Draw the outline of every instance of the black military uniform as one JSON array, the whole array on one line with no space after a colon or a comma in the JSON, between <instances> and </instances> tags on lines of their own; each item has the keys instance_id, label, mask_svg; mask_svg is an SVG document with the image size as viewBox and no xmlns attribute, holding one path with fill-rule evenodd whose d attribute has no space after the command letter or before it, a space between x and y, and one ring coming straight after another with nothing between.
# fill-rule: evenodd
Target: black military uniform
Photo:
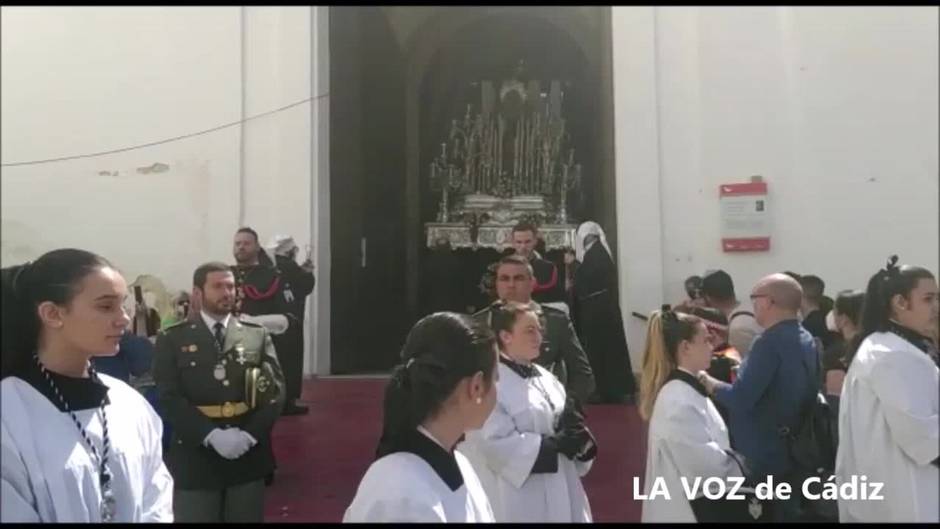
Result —
<instances>
[{"instance_id":1,"label":"black military uniform","mask_svg":"<svg viewBox=\"0 0 940 529\"><path fill-rule=\"evenodd\" d=\"M283 289L284 297L293 319L288 329L284 334L283 347L277 347L279 359L283 369L286 381L286 404L285 409L289 409L301 395L302 388L304 341L304 332L303 323L305 318L306 298L313 290L315 286L315 277L312 271L303 269L289 256L275 255L277 269L285 282Z\"/></svg>"},{"instance_id":2,"label":"black military uniform","mask_svg":"<svg viewBox=\"0 0 940 529\"><path fill-rule=\"evenodd\" d=\"M293 316L290 304L285 296L285 292L290 290L289 284L275 266L265 264L250 266L231 266L236 282L236 307L233 312L237 315L242 313L254 316L266 314L280 314L288 317L289 325L296 325L296 320Z\"/></svg>"},{"instance_id":3,"label":"black military uniform","mask_svg":"<svg viewBox=\"0 0 940 529\"><path fill-rule=\"evenodd\" d=\"M292 297L291 286L278 269L271 265L263 264L245 267L239 266L231 266L236 282L236 300L235 315L244 314L251 316L274 314L286 316L288 323L288 330L281 334L272 337L278 359L282 368L293 373L285 379L291 381L291 393L299 396L300 390L296 375L292 374L298 370L295 359L299 355L292 348L295 344L291 338L291 332L299 329L302 325L293 314L291 303L287 298ZM302 370L302 350L299 354L300 362L299 370ZM296 381L298 388L293 387ZM285 402L290 402L285 397Z\"/></svg>"},{"instance_id":4,"label":"black military uniform","mask_svg":"<svg viewBox=\"0 0 940 529\"><path fill-rule=\"evenodd\" d=\"M542 258L537 253L532 255L530 261L535 279L536 284L533 290L532 295L533 300L541 304L553 302L566 302L565 283L565 279L564 274L560 273L557 266L552 262Z\"/></svg>"},{"instance_id":5,"label":"black military uniform","mask_svg":"<svg viewBox=\"0 0 940 529\"><path fill-rule=\"evenodd\" d=\"M157 337L153 373L165 416L172 425L174 433L165 459L178 491L219 492L264 479L275 468L270 436L273 426L279 416L284 396L284 380L270 336L263 327L229 317L221 349L201 316L197 314L192 319L178 323L161 332ZM225 459L205 443L207 437L215 428L236 427L250 434L258 443L237 459ZM253 521L233 519L211 519L187 520L191 513L200 509L200 505L181 505L175 500L176 521ZM224 512L239 512L240 506L226 506Z\"/></svg>"},{"instance_id":6,"label":"black military uniform","mask_svg":"<svg viewBox=\"0 0 940 529\"><path fill-rule=\"evenodd\" d=\"M540 305L534 302L530 302L539 315L543 331L543 340L539 357L535 361L554 373L565 387L569 395L574 395L580 402L584 403L595 388L594 376L589 362L568 316L562 311L549 306ZM491 322L491 313L493 305L473 315L475 319L489 326Z\"/></svg>"}]
</instances>

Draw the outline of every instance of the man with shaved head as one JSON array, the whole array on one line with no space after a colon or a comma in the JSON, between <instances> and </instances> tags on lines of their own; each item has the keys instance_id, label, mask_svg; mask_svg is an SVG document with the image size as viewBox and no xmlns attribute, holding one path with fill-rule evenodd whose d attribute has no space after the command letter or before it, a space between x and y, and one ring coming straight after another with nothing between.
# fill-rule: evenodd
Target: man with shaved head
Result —
<instances>
[{"instance_id":1,"label":"man with shaved head","mask_svg":"<svg viewBox=\"0 0 940 529\"><path fill-rule=\"evenodd\" d=\"M733 385L718 381L702 372L698 377L715 400L729 411L729 431L734 448L747 458L755 480L763 480L772 475L775 483L789 483L795 492L790 500L775 501L774 516L777 521L794 521L799 515L800 482L792 475L794 468L784 440L777 431L782 427L793 429L798 425L802 407L817 391L818 361L814 339L800 324L798 315L802 302L802 288L796 280L785 274L774 274L761 279L754 287L750 295L756 320L765 330L754 342Z\"/></svg>"}]
</instances>

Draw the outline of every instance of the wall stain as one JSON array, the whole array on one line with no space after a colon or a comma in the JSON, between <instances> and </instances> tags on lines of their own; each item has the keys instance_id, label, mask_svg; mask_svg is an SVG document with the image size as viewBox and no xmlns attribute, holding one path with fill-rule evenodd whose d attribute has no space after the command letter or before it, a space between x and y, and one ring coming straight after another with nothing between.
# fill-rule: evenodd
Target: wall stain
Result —
<instances>
[{"instance_id":1,"label":"wall stain","mask_svg":"<svg viewBox=\"0 0 940 529\"><path fill-rule=\"evenodd\" d=\"M159 173L163 173L169 171L169 165L158 162L156 162L150 166L137 168L137 173L142 174Z\"/></svg>"}]
</instances>

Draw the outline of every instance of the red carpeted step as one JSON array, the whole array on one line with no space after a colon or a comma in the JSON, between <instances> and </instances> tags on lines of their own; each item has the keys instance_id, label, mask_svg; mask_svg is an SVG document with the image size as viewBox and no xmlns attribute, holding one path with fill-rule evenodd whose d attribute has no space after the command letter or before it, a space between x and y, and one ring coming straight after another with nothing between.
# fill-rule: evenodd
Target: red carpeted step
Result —
<instances>
[{"instance_id":1,"label":"red carpeted step","mask_svg":"<svg viewBox=\"0 0 940 529\"><path fill-rule=\"evenodd\" d=\"M383 393L386 379L325 379L306 380L302 399L310 408L308 415L282 417L274 428L273 441L278 467L275 480L266 492L266 522L338 522L354 496L359 482L373 459L375 447L381 430ZM599 444L598 458L584 482L595 519L599 522L639 522L641 502L632 500L632 476L643 476L646 448L646 428L633 406L598 405L587 407L587 421Z\"/></svg>"}]
</instances>

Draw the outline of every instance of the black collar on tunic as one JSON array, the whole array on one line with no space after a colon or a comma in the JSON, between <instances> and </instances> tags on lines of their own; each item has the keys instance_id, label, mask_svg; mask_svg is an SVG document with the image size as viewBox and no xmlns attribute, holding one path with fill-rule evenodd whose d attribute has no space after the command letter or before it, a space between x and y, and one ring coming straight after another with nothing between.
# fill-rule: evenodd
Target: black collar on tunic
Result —
<instances>
[{"instance_id":1,"label":"black collar on tunic","mask_svg":"<svg viewBox=\"0 0 940 529\"><path fill-rule=\"evenodd\" d=\"M924 336L917 332L892 321L889 321L887 330L897 335L911 343L916 347L924 352L928 352L930 342L929 338Z\"/></svg>"},{"instance_id":2,"label":"black collar on tunic","mask_svg":"<svg viewBox=\"0 0 940 529\"><path fill-rule=\"evenodd\" d=\"M524 379L530 378L534 378L538 376L538 369L533 365L524 365L516 362L500 354L499 357L499 361L505 365L511 370Z\"/></svg>"},{"instance_id":3,"label":"black collar on tunic","mask_svg":"<svg viewBox=\"0 0 940 529\"><path fill-rule=\"evenodd\" d=\"M679 380L688 384L704 397L708 396L706 389L702 383L694 376L680 369L674 369L667 378L666 382L673 380Z\"/></svg>"},{"instance_id":4,"label":"black collar on tunic","mask_svg":"<svg viewBox=\"0 0 940 529\"><path fill-rule=\"evenodd\" d=\"M95 376L94 378L81 378L71 377L48 371L53 381L72 411L77 411L99 408L103 401L107 406L110 402L108 396L108 387ZM56 396L35 361L30 361L26 367L14 373L15 376L23 380L48 399L58 409L63 412L67 411Z\"/></svg>"},{"instance_id":5,"label":"black collar on tunic","mask_svg":"<svg viewBox=\"0 0 940 529\"><path fill-rule=\"evenodd\" d=\"M903 326L893 321L889 320L887 330L899 336L909 342L932 358L936 362L938 362L937 349L933 347L931 339L913 330Z\"/></svg>"},{"instance_id":6,"label":"black collar on tunic","mask_svg":"<svg viewBox=\"0 0 940 529\"><path fill-rule=\"evenodd\" d=\"M405 452L414 454L424 460L447 485L452 491L456 491L465 483L453 451L448 452L434 441L416 429L404 435L399 439L391 442L387 448L380 446L378 457L398 452Z\"/></svg>"}]
</instances>

